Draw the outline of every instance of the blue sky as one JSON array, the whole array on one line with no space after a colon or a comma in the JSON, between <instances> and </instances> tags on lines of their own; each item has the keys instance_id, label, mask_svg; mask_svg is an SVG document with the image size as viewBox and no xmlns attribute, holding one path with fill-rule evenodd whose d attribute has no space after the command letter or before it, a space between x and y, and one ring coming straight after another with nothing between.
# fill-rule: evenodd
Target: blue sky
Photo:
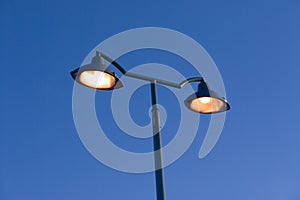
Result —
<instances>
[{"instance_id":1,"label":"blue sky","mask_svg":"<svg viewBox=\"0 0 300 200\"><path fill-rule=\"evenodd\" d=\"M300 166L299 88L300 4L297 0L275 1L136 1L13 1L1 0L0 5L0 51L1 55L0 64L2 70L0 108L1 131L0 148L0 199L6 200L71 199L75 200L90 199L155 199L154 174L128 174L116 171L103 165L91 156L80 141L72 117L72 96L73 82L69 75L70 71L79 66L87 54L100 42L113 35L131 28L150 26L170 28L188 35L200 43L208 52L214 60L221 72L232 109L228 114L221 138L211 153L204 160L199 160L197 155L209 122L209 116L201 116L200 128L192 145L178 161L165 169L165 179L167 199L202 199L213 200L217 199L296 200L300 199ZM133 53L120 58L120 62L128 67L149 62L159 62L171 66L188 65L181 60L161 52L150 51ZM151 101L148 96L149 88L143 86L135 95L137 106L132 106L132 114L139 124L149 123L148 110ZM172 98L167 89L160 87L158 91L160 103L176 113L177 103L166 104L168 97ZM175 114L168 123L163 138L166 142L175 135L177 118ZM115 136L108 136L120 146L132 150L131 141L122 140ZM97 93L96 100L107 99L111 96L107 93ZM100 110L106 106L100 103L95 106ZM146 113L144 119L139 113L140 109ZM121 131L116 134L123 138Z\"/></svg>"}]
</instances>

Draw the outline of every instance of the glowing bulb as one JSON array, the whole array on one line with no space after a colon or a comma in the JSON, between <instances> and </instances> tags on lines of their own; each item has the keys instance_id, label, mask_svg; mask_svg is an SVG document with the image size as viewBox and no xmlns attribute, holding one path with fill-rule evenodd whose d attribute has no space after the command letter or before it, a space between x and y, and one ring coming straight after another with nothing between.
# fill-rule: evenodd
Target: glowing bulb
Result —
<instances>
[{"instance_id":1,"label":"glowing bulb","mask_svg":"<svg viewBox=\"0 0 300 200\"><path fill-rule=\"evenodd\" d=\"M196 112L205 113L213 113L222 111L226 109L226 103L223 101L219 99L211 97L199 97L201 98L196 98L189 102L185 102L188 108Z\"/></svg>"},{"instance_id":2,"label":"glowing bulb","mask_svg":"<svg viewBox=\"0 0 300 200\"><path fill-rule=\"evenodd\" d=\"M211 102L211 98L209 97L203 97L199 98L200 103L205 104L207 104Z\"/></svg>"},{"instance_id":3,"label":"glowing bulb","mask_svg":"<svg viewBox=\"0 0 300 200\"><path fill-rule=\"evenodd\" d=\"M97 89L108 89L112 88L115 84L115 78L111 75L107 73L99 71L85 71L80 74L79 81L83 84L89 87Z\"/></svg>"}]
</instances>

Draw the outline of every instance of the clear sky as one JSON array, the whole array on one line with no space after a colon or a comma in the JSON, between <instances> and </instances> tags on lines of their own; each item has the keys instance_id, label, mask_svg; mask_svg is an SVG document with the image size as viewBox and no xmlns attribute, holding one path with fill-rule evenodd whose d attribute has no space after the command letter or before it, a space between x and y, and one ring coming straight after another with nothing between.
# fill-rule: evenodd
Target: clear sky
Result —
<instances>
[{"instance_id":1,"label":"clear sky","mask_svg":"<svg viewBox=\"0 0 300 200\"><path fill-rule=\"evenodd\" d=\"M69 74L70 71L79 66L87 54L100 42L113 35L131 28L150 26L164 27L179 31L195 39L208 51L220 70L226 87L227 97L233 107L228 113L221 138L209 156L202 160L198 159L198 152L208 125L209 117L201 115L200 129L194 142L185 154L176 162L165 169L165 179L167 199L176 200L188 199L193 200L203 199L210 200L228 199L233 200L300 200L300 168L299 84L300 48L300 2L295 0L214 1L137 1L37 1L0 0L0 61L1 71L0 88L1 94L0 103L0 200L50 200L70 199L74 200L119 199L155 199L154 174L127 174L108 168L92 157L81 143L74 125L72 114L72 92L74 83ZM148 51L130 54L121 58L120 62L128 67L149 62L159 62L174 67L188 64L175 57L157 52ZM148 112L150 102L149 87L141 87L133 99L132 116L139 124L149 123ZM178 106L175 100L168 104L165 97L172 96L165 87L158 90L161 105L165 105L171 113ZM178 118L174 114L163 134L164 144L176 133ZM134 151L129 138L122 140L115 136L108 136L122 147ZM96 94L97 102L110 97L110 92ZM100 103L96 105L99 116L107 110L99 111L106 106ZM112 119L105 125L108 130L115 128ZM123 139L122 132L115 131ZM137 144L137 151L142 151L141 147Z\"/></svg>"}]
</instances>

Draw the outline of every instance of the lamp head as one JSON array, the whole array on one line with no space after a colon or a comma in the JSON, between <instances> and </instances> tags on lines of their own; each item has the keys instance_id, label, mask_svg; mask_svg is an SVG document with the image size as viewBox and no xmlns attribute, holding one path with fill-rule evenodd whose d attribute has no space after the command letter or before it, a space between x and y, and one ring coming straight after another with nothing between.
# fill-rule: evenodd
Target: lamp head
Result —
<instances>
[{"instance_id":1,"label":"lamp head","mask_svg":"<svg viewBox=\"0 0 300 200\"><path fill-rule=\"evenodd\" d=\"M111 90L119 88L123 86L123 85L116 74L108 67L105 65L104 60L101 56L100 52L96 51L96 56L94 56L91 63L80 67L71 72L70 73L73 79L77 81L79 83L87 87L99 90Z\"/></svg>"},{"instance_id":2,"label":"lamp head","mask_svg":"<svg viewBox=\"0 0 300 200\"><path fill-rule=\"evenodd\" d=\"M220 96L219 94L214 91L210 89L206 82L203 81L199 83L197 92L189 96L184 102L186 106L186 107L195 112L206 114L210 114L215 113L226 111L230 109L230 106L225 98Z\"/></svg>"}]
</instances>

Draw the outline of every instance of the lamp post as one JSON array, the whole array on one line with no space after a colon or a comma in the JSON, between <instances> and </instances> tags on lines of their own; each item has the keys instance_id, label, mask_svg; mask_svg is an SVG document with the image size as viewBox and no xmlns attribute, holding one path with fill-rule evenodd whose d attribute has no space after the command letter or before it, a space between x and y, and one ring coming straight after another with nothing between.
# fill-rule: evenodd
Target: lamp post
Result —
<instances>
[{"instance_id":1,"label":"lamp post","mask_svg":"<svg viewBox=\"0 0 300 200\"><path fill-rule=\"evenodd\" d=\"M217 92L211 90L202 77L189 78L179 83L175 83L149 76L128 72L117 62L106 55L97 51L90 64L85 65L72 71L71 75L74 80L83 85L90 88L100 90L111 90L123 87L123 85L114 71L105 65L105 60L114 66L124 75L133 78L150 82L152 106L152 116L153 138L154 158L155 166L156 194L157 200L165 200L166 198L164 186L164 177L162 157L162 148L160 128L160 118L158 104L156 84L159 84L176 88L183 88L186 84L194 82L200 82L198 86L198 91L187 98L184 102L187 108L192 111L204 114L209 114L221 112L229 110L230 106L225 98L220 96Z\"/></svg>"}]
</instances>

